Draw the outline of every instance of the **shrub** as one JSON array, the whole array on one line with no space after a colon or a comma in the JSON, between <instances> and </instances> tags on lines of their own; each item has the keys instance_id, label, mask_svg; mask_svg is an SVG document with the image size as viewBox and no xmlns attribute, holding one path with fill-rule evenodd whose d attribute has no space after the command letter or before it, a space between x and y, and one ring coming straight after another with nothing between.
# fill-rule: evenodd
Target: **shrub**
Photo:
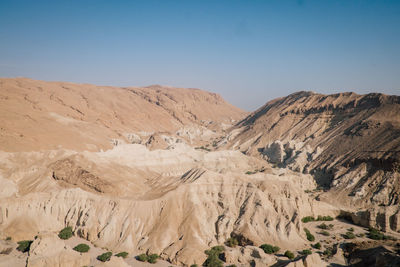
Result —
<instances>
[{"instance_id":1,"label":"shrub","mask_svg":"<svg viewBox=\"0 0 400 267\"><path fill-rule=\"evenodd\" d=\"M121 252L117 254L115 254L116 257L120 257L125 258L129 255L128 254L127 252Z\"/></svg>"},{"instance_id":2,"label":"shrub","mask_svg":"<svg viewBox=\"0 0 400 267\"><path fill-rule=\"evenodd\" d=\"M227 267L238 267L234 264L226 266Z\"/></svg>"},{"instance_id":3,"label":"shrub","mask_svg":"<svg viewBox=\"0 0 400 267\"><path fill-rule=\"evenodd\" d=\"M138 261L145 262L148 260L148 256L145 254L141 254L136 257L136 258Z\"/></svg>"},{"instance_id":4,"label":"shrub","mask_svg":"<svg viewBox=\"0 0 400 267\"><path fill-rule=\"evenodd\" d=\"M326 236L330 236L330 233L324 230L324 231L319 232L319 234Z\"/></svg>"},{"instance_id":5,"label":"shrub","mask_svg":"<svg viewBox=\"0 0 400 267\"><path fill-rule=\"evenodd\" d=\"M311 246L316 249L320 249L321 248L321 244L319 242L313 245Z\"/></svg>"},{"instance_id":6,"label":"shrub","mask_svg":"<svg viewBox=\"0 0 400 267\"><path fill-rule=\"evenodd\" d=\"M72 237L73 235L72 228L68 226L69 227L66 227L60 231L58 235L59 237L60 238L66 240Z\"/></svg>"},{"instance_id":7,"label":"shrub","mask_svg":"<svg viewBox=\"0 0 400 267\"><path fill-rule=\"evenodd\" d=\"M100 261L104 262L109 261L112 255L112 252L107 252L105 253L104 253L98 256L97 259Z\"/></svg>"},{"instance_id":8,"label":"shrub","mask_svg":"<svg viewBox=\"0 0 400 267\"><path fill-rule=\"evenodd\" d=\"M203 265L203 266L210 267L223 267L223 263L220 259L220 254L224 251L224 247L222 246L215 246L210 249L211 250L206 250L205 253L208 257Z\"/></svg>"},{"instance_id":9,"label":"shrub","mask_svg":"<svg viewBox=\"0 0 400 267\"><path fill-rule=\"evenodd\" d=\"M7 236L5 240L7 241L10 241L12 238L8 236L8 238Z\"/></svg>"},{"instance_id":10,"label":"shrub","mask_svg":"<svg viewBox=\"0 0 400 267\"><path fill-rule=\"evenodd\" d=\"M325 255L328 257L329 257L333 256L334 252L333 254L333 248L330 247L326 248L326 250L322 253Z\"/></svg>"},{"instance_id":11,"label":"shrub","mask_svg":"<svg viewBox=\"0 0 400 267\"><path fill-rule=\"evenodd\" d=\"M235 238L234 237L230 237L226 242L226 245L233 248L237 246L238 244L238 240Z\"/></svg>"},{"instance_id":12,"label":"shrub","mask_svg":"<svg viewBox=\"0 0 400 267\"><path fill-rule=\"evenodd\" d=\"M307 216L305 217L304 217L300 220L304 223L311 222L311 221L315 221L315 218L312 216Z\"/></svg>"},{"instance_id":13,"label":"shrub","mask_svg":"<svg viewBox=\"0 0 400 267\"><path fill-rule=\"evenodd\" d=\"M198 265L197 264L194 264L190 265L190 267L198 267Z\"/></svg>"},{"instance_id":14,"label":"shrub","mask_svg":"<svg viewBox=\"0 0 400 267\"><path fill-rule=\"evenodd\" d=\"M368 238L375 240L383 240L384 238L384 234L378 230L374 228L369 228Z\"/></svg>"},{"instance_id":15,"label":"shrub","mask_svg":"<svg viewBox=\"0 0 400 267\"><path fill-rule=\"evenodd\" d=\"M304 249L306 250L302 250L300 253L300 254L305 255L311 255L312 253L312 251L308 249Z\"/></svg>"},{"instance_id":16,"label":"shrub","mask_svg":"<svg viewBox=\"0 0 400 267\"><path fill-rule=\"evenodd\" d=\"M366 235L364 233L360 233L355 235L358 237L364 237Z\"/></svg>"},{"instance_id":17,"label":"shrub","mask_svg":"<svg viewBox=\"0 0 400 267\"><path fill-rule=\"evenodd\" d=\"M345 232L347 233L342 236L346 239L354 239L355 237L354 233L352 232Z\"/></svg>"},{"instance_id":18,"label":"shrub","mask_svg":"<svg viewBox=\"0 0 400 267\"><path fill-rule=\"evenodd\" d=\"M350 232L354 232L354 228L349 228L348 231Z\"/></svg>"},{"instance_id":19,"label":"shrub","mask_svg":"<svg viewBox=\"0 0 400 267\"><path fill-rule=\"evenodd\" d=\"M328 230L328 225L325 224L325 223L321 223L323 224L317 225L318 228L326 230L327 228Z\"/></svg>"},{"instance_id":20,"label":"shrub","mask_svg":"<svg viewBox=\"0 0 400 267\"><path fill-rule=\"evenodd\" d=\"M270 245L271 244L263 244L259 247L266 253L269 254L273 254L279 251L280 249L279 247Z\"/></svg>"},{"instance_id":21,"label":"shrub","mask_svg":"<svg viewBox=\"0 0 400 267\"><path fill-rule=\"evenodd\" d=\"M317 221L333 221L334 219L333 217L329 216L323 216L319 215L317 218Z\"/></svg>"},{"instance_id":22,"label":"shrub","mask_svg":"<svg viewBox=\"0 0 400 267\"><path fill-rule=\"evenodd\" d=\"M18 246L16 249L19 251L20 251L24 253L29 251L30 249L30 247L33 242L32 240L23 240L25 241L21 241L17 242Z\"/></svg>"},{"instance_id":23,"label":"shrub","mask_svg":"<svg viewBox=\"0 0 400 267\"><path fill-rule=\"evenodd\" d=\"M287 258L291 259L294 259L295 256L294 255L291 251L287 250L287 252L286 250L284 254Z\"/></svg>"},{"instance_id":24,"label":"shrub","mask_svg":"<svg viewBox=\"0 0 400 267\"><path fill-rule=\"evenodd\" d=\"M314 234L313 236L310 231L306 228L304 228L304 230L306 234L307 240L312 242L313 241L315 240Z\"/></svg>"},{"instance_id":25,"label":"shrub","mask_svg":"<svg viewBox=\"0 0 400 267\"><path fill-rule=\"evenodd\" d=\"M85 253L89 251L90 247L86 244L82 244L84 243L80 244L74 247L73 249L78 252L83 253Z\"/></svg>"},{"instance_id":26,"label":"shrub","mask_svg":"<svg viewBox=\"0 0 400 267\"><path fill-rule=\"evenodd\" d=\"M157 262L157 260L159 257L159 255L155 254L150 254L148 257L147 261L150 263L152 263L152 264Z\"/></svg>"}]
</instances>

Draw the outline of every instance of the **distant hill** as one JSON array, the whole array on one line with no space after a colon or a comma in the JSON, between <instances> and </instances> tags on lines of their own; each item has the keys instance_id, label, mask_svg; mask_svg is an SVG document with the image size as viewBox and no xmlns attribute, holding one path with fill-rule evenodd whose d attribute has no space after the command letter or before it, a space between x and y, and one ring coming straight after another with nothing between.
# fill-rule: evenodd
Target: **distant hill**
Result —
<instances>
[{"instance_id":1,"label":"distant hill","mask_svg":"<svg viewBox=\"0 0 400 267\"><path fill-rule=\"evenodd\" d=\"M229 122L240 119L244 112L228 103L217 94L195 89L189 89L166 87L158 85L140 88L134 87L123 87L99 86L87 84L78 84L63 82L51 82L41 81L24 78L0 78L0 148L5 151L26 151L52 149L59 147L77 150L95 150L111 148L110 139L119 139L126 140L128 134L135 131L158 132L156 131L174 132L186 125L192 124L208 126L210 121L221 122Z\"/></svg>"}]
</instances>

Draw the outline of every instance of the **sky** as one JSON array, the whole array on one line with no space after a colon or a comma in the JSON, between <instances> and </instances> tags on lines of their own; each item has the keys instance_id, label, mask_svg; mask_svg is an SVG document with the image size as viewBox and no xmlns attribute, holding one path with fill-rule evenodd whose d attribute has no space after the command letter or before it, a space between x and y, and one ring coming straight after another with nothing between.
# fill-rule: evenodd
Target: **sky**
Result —
<instances>
[{"instance_id":1,"label":"sky","mask_svg":"<svg viewBox=\"0 0 400 267\"><path fill-rule=\"evenodd\" d=\"M245 1L227 0L188 0L184 1L164 0L122 1L82 0L76 1L0 0L0 77L27 77L40 80L77 82L119 86L145 86L155 84L203 89L221 94L227 101L245 110L252 111L274 98L284 96L297 91L308 90L326 94L348 91L360 93L378 92L400 95L400 1L370 0L318 0L314 1L304 0L249 0Z\"/></svg>"}]
</instances>

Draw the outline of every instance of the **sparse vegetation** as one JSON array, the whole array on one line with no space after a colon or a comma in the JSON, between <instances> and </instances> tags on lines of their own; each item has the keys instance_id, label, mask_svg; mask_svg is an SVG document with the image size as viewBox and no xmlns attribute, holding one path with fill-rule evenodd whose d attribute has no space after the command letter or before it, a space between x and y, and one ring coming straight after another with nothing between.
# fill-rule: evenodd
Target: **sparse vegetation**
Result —
<instances>
[{"instance_id":1,"label":"sparse vegetation","mask_svg":"<svg viewBox=\"0 0 400 267\"><path fill-rule=\"evenodd\" d=\"M345 239L354 239L356 237L353 232L348 232L350 231L346 232L346 234L342 235Z\"/></svg>"},{"instance_id":2,"label":"sparse vegetation","mask_svg":"<svg viewBox=\"0 0 400 267\"><path fill-rule=\"evenodd\" d=\"M354 232L354 227L353 229L352 227L347 230L350 232Z\"/></svg>"},{"instance_id":3,"label":"sparse vegetation","mask_svg":"<svg viewBox=\"0 0 400 267\"><path fill-rule=\"evenodd\" d=\"M315 218L312 216L307 216L302 218L301 221L304 223L315 221L333 221L334 219L333 217L329 216L322 216L320 215L316 218Z\"/></svg>"},{"instance_id":4,"label":"sparse vegetation","mask_svg":"<svg viewBox=\"0 0 400 267\"><path fill-rule=\"evenodd\" d=\"M328 256L326 257L330 257L334 255L334 252L332 247L328 247L328 249L327 247L323 253L323 255Z\"/></svg>"},{"instance_id":5,"label":"sparse vegetation","mask_svg":"<svg viewBox=\"0 0 400 267\"><path fill-rule=\"evenodd\" d=\"M226 266L227 267L238 267L234 264Z\"/></svg>"},{"instance_id":6,"label":"sparse vegetation","mask_svg":"<svg viewBox=\"0 0 400 267\"><path fill-rule=\"evenodd\" d=\"M315 240L314 234L313 236L310 231L306 228L304 228L304 230L306 234L307 240L312 242L313 241Z\"/></svg>"},{"instance_id":7,"label":"sparse vegetation","mask_svg":"<svg viewBox=\"0 0 400 267\"><path fill-rule=\"evenodd\" d=\"M316 249L321 249L321 245L319 242L317 243L311 246Z\"/></svg>"},{"instance_id":8,"label":"sparse vegetation","mask_svg":"<svg viewBox=\"0 0 400 267\"><path fill-rule=\"evenodd\" d=\"M16 249L19 251L20 251L24 253L29 251L30 249L30 247L33 242L32 240L23 240L25 241L21 241L17 242L18 246Z\"/></svg>"},{"instance_id":9,"label":"sparse vegetation","mask_svg":"<svg viewBox=\"0 0 400 267\"><path fill-rule=\"evenodd\" d=\"M159 255L157 254L150 254L148 257L147 262L152 263L152 264L156 263L158 258L159 258Z\"/></svg>"},{"instance_id":10,"label":"sparse vegetation","mask_svg":"<svg viewBox=\"0 0 400 267\"><path fill-rule=\"evenodd\" d=\"M198 267L198 265L197 264L194 264L190 265L190 267Z\"/></svg>"},{"instance_id":11,"label":"sparse vegetation","mask_svg":"<svg viewBox=\"0 0 400 267\"><path fill-rule=\"evenodd\" d=\"M248 171L244 174L251 175L257 173L257 171Z\"/></svg>"},{"instance_id":12,"label":"sparse vegetation","mask_svg":"<svg viewBox=\"0 0 400 267\"><path fill-rule=\"evenodd\" d=\"M271 244L263 244L259 247L266 253L269 254L273 254L279 251L280 249L279 247L270 245Z\"/></svg>"},{"instance_id":13,"label":"sparse vegetation","mask_svg":"<svg viewBox=\"0 0 400 267\"><path fill-rule=\"evenodd\" d=\"M330 233L329 232L324 230L324 231L319 232L319 234L326 236L330 236Z\"/></svg>"},{"instance_id":14,"label":"sparse vegetation","mask_svg":"<svg viewBox=\"0 0 400 267\"><path fill-rule=\"evenodd\" d=\"M109 261L112 255L112 252L107 252L105 253L104 253L98 256L97 259L100 261L104 262Z\"/></svg>"},{"instance_id":15,"label":"sparse vegetation","mask_svg":"<svg viewBox=\"0 0 400 267\"><path fill-rule=\"evenodd\" d=\"M323 216L319 215L317 218L317 221L333 221L334 219L333 217L329 216Z\"/></svg>"},{"instance_id":16,"label":"sparse vegetation","mask_svg":"<svg viewBox=\"0 0 400 267\"><path fill-rule=\"evenodd\" d=\"M66 227L60 231L58 235L60 239L66 240L72 237L73 235L72 227L68 227L70 226Z\"/></svg>"},{"instance_id":17,"label":"sparse vegetation","mask_svg":"<svg viewBox=\"0 0 400 267\"><path fill-rule=\"evenodd\" d=\"M149 257L145 254L141 254L139 255L135 258L139 261L143 262L147 262L148 258Z\"/></svg>"},{"instance_id":18,"label":"sparse vegetation","mask_svg":"<svg viewBox=\"0 0 400 267\"><path fill-rule=\"evenodd\" d=\"M235 247L239 244L238 240L234 237L231 237L225 242L227 246L234 248Z\"/></svg>"},{"instance_id":19,"label":"sparse vegetation","mask_svg":"<svg viewBox=\"0 0 400 267\"><path fill-rule=\"evenodd\" d=\"M81 243L81 244L78 245L73 248L76 251L81 253L85 253L89 251L90 247L86 244Z\"/></svg>"},{"instance_id":20,"label":"sparse vegetation","mask_svg":"<svg viewBox=\"0 0 400 267\"><path fill-rule=\"evenodd\" d=\"M125 258L130 254L126 252L121 252L117 254L115 254L116 257L120 257Z\"/></svg>"},{"instance_id":21,"label":"sparse vegetation","mask_svg":"<svg viewBox=\"0 0 400 267\"><path fill-rule=\"evenodd\" d=\"M5 240L8 241L12 240L12 239L9 235L8 238L7 236Z\"/></svg>"},{"instance_id":22,"label":"sparse vegetation","mask_svg":"<svg viewBox=\"0 0 400 267\"><path fill-rule=\"evenodd\" d=\"M358 237L364 237L366 235L364 233L360 233L355 235Z\"/></svg>"},{"instance_id":23,"label":"sparse vegetation","mask_svg":"<svg viewBox=\"0 0 400 267\"><path fill-rule=\"evenodd\" d=\"M312 251L308 249L304 249L306 250L302 250L300 253L300 254L305 255L311 255L312 253Z\"/></svg>"},{"instance_id":24,"label":"sparse vegetation","mask_svg":"<svg viewBox=\"0 0 400 267\"><path fill-rule=\"evenodd\" d=\"M304 217L300 220L304 223L311 222L311 221L315 221L315 218L312 216L307 216L305 217Z\"/></svg>"},{"instance_id":25,"label":"sparse vegetation","mask_svg":"<svg viewBox=\"0 0 400 267\"><path fill-rule=\"evenodd\" d=\"M332 230L334 226L335 225L331 224L328 225L324 223L317 225L318 228L325 230Z\"/></svg>"},{"instance_id":26,"label":"sparse vegetation","mask_svg":"<svg viewBox=\"0 0 400 267\"><path fill-rule=\"evenodd\" d=\"M375 240L397 240L396 238L391 236L385 235L380 231L376 229L371 227L370 229L369 227L369 233L367 234L368 238Z\"/></svg>"},{"instance_id":27,"label":"sparse vegetation","mask_svg":"<svg viewBox=\"0 0 400 267\"><path fill-rule=\"evenodd\" d=\"M292 259L290 260L294 259L295 255L291 251L287 250L286 252L285 250L284 256L285 256L290 259Z\"/></svg>"},{"instance_id":28,"label":"sparse vegetation","mask_svg":"<svg viewBox=\"0 0 400 267\"><path fill-rule=\"evenodd\" d=\"M205 253L208 257L205 262L203 266L210 267L223 267L223 263L221 259L220 258L220 253L221 255L224 250L224 247L222 246L215 246L210 249L205 251Z\"/></svg>"}]
</instances>

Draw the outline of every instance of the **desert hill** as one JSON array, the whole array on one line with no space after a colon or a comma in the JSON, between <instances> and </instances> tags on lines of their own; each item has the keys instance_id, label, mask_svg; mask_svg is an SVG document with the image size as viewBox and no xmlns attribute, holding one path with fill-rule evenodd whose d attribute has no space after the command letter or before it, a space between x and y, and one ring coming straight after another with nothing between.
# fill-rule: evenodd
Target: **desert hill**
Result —
<instances>
[{"instance_id":1,"label":"desert hill","mask_svg":"<svg viewBox=\"0 0 400 267\"><path fill-rule=\"evenodd\" d=\"M400 97L377 94L361 95L350 93L331 95L302 92L271 101L250 115L230 105L217 95L199 90L153 86L142 88L124 88L18 79L1 79L0 197L0 266L154 266L138 261L136 256L142 254L158 254L161 259L157 266L188 266L195 264L211 267L218 266L325 266L329 263L344 266L349 262L389 262L397 259L394 239L400 238L399 186L398 153L400 142L399 131ZM130 254L125 260L114 256L104 264L96 258L99 253L110 252L114 255L122 250ZM56 236L64 227L71 227L74 236L66 241ZM29 252L18 251L16 241L32 240ZM71 248L80 243L86 243L90 248L89 253L78 253ZM364 258L365 251L377 248L377 257ZM370 245L371 231L382 239ZM221 252L213 258L209 249L215 246ZM280 247L273 254L266 244ZM285 251L294 251L293 260Z\"/></svg>"},{"instance_id":2,"label":"desert hill","mask_svg":"<svg viewBox=\"0 0 400 267\"><path fill-rule=\"evenodd\" d=\"M156 85L143 88L100 86L62 82L49 82L20 78L0 78L0 146L3 151L33 151L60 148L71 149L79 151L88 150L97 151L111 148L113 143L124 142L128 143L137 138L138 133L142 133L146 140L151 133L158 132L174 133L185 126L195 125L203 131L205 126L212 130L215 123L224 123L229 124L243 116L244 112L223 100L221 96L197 89L189 89L166 87Z\"/></svg>"},{"instance_id":3,"label":"desert hill","mask_svg":"<svg viewBox=\"0 0 400 267\"><path fill-rule=\"evenodd\" d=\"M390 217L398 213L397 207L400 200L400 96L393 96L377 94L358 95L354 93L345 93L330 95L324 95L311 92L299 92L283 98L272 100L237 124L236 128L224 139L220 142L221 146L237 149L249 155L260 157L282 168L288 168L303 173L311 173L319 186L329 192L318 196L329 202L349 208L369 208L373 206L388 206L387 210L383 208L377 213L384 213L388 210L388 218L375 224L389 226ZM369 219L374 222L373 213ZM399 228L391 223L394 230Z\"/></svg>"}]
</instances>

